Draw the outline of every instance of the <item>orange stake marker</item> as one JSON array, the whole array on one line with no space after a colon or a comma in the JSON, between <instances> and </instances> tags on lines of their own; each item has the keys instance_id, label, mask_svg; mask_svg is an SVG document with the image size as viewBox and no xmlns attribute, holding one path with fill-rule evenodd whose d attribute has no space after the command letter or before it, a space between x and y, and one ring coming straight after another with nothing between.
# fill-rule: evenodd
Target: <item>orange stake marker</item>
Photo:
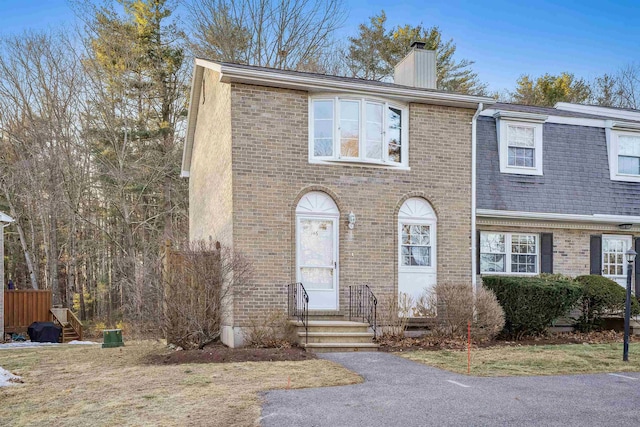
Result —
<instances>
[{"instance_id":1,"label":"orange stake marker","mask_svg":"<svg viewBox=\"0 0 640 427\"><path fill-rule=\"evenodd\" d=\"M471 342L470 337L471 333L470 328L470 320L468 323L468 374L470 374L470 362L471 346Z\"/></svg>"}]
</instances>

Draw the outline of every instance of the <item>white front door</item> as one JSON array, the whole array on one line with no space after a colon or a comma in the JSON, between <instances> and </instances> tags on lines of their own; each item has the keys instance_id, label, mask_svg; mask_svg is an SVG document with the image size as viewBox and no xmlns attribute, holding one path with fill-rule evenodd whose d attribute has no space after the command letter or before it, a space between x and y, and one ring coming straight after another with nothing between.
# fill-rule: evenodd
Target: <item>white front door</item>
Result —
<instances>
[{"instance_id":1,"label":"white front door","mask_svg":"<svg viewBox=\"0 0 640 427\"><path fill-rule=\"evenodd\" d=\"M603 276L615 281L625 288L626 286L627 262L624 254L632 245L632 236L620 235L603 235L602 244L602 258Z\"/></svg>"},{"instance_id":2,"label":"white front door","mask_svg":"<svg viewBox=\"0 0 640 427\"><path fill-rule=\"evenodd\" d=\"M297 280L303 284L309 296L309 310L336 310L338 306L337 255L337 241L338 219L329 217L325 218L312 216L297 216Z\"/></svg>"},{"instance_id":3,"label":"white front door","mask_svg":"<svg viewBox=\"0 0 640 427\"><path fill-rule=\"evenodd\" d=\"M400 315L405 315L409 317L416 317L435 313L423 313L418 310L418 301L430 291L437 281L436 220L435 212L427 201L421 198L410 198L402 206L398 215L398 299Z\"/></svg>"}]
</instances>

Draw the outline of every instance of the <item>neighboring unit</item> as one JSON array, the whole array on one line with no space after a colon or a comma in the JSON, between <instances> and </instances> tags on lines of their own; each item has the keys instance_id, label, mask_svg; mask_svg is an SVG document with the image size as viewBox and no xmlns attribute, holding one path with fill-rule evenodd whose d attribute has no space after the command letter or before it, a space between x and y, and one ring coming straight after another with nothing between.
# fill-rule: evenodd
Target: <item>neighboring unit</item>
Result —
<instances>
[{"instance_id":1,"label":"neighboring unit","mask_svg":"<svg viewBox=\"0 0 640 427\"><path fill-rule=\"evenodd\" d=\"M343 321L349 310L349 286L368 284L382 310L402 292L416 297L438 281L472 284L473 277L472 142L474 122L483 105L494 103L489 98L449 93L423 86L434 84L435 56L417 48L412 50L396 77L396 84L214 62L197 58L194 71L188 130L182 166L183 175L189 177L190 207L190 240L213 238L248 258L257 272L251 287L235 289L222 333L223 342L233 347L241 345L251 317L273 309L287 309L287 283L302 282L309 296L309 308L316 319Z\"/></svg>"},{"instance_id":2,"label":"neighboring unit","mask_svg":"<svg viewBox=\"0 0 640 427\"><path fill-rule=\"evenodd\" d=\"M626 261L623 253L633 246L640 253L640 111L561 103L552 108L497 103L482 112L477 125L477 223L478 235L477 274L512 274L533 275L541 273L560 273L572 276L591 274L604 275L626 286ZM636 294L640 296L640 265L636 262L635 271Z\"/></svg>"}]
</instances>

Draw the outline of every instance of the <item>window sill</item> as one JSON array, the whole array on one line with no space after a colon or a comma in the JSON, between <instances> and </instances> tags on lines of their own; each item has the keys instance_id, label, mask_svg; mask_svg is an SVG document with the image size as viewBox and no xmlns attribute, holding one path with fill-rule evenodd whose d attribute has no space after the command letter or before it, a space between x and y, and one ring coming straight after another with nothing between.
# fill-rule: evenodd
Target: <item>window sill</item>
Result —
<instances>
[{"instance_id":1,"label":"window sill","mask_svg":"<svg viewBox=\"0 0 640 427\"><path fill-rule=\"evenodd\" d=\"M324 160L318 159L310 159L308 163L312 164L335 165L358 166L365 166L374 168L385 169L389 169L407 171L412 170L408 166L400 164L395 164L384 162L367 161L363 160L351 159L328 159Z\"/></svg>"},{"instance_id":2,"label":"window sill","mask_svg":"<svg viewBox=\"0 0 640 427\"><path fill-rule=\"evenodd\" d=\"M523 273L503 272L481 272L480 275L483 276L483 275L488 276L492 275L501 276L529 276L529 277L533 276L537 276L541 273Z\"/></svg>"},{"instance_id":3,"label":"window sill","mask_svg":"<svg viewBox=\"0 0 640 427\"><path fill-rule=\"evenodd\" d=\"M525 175L538 176L542 176L543 174L542 170L535 168L522 167L512 166L501 168L500 172L504 174L512 174Z\"/></svg>"},{"instance_id":4,"label":"window sill","mask_svg":"<svg viewBox=\"0 0 640 427\"><path fill-rule=\"evenodd\" d=\"M611 180L615 181L634 182L640 182L640 175L635 175L619 174L615 174L611 176Z\"/></svg>"}]
</instances>

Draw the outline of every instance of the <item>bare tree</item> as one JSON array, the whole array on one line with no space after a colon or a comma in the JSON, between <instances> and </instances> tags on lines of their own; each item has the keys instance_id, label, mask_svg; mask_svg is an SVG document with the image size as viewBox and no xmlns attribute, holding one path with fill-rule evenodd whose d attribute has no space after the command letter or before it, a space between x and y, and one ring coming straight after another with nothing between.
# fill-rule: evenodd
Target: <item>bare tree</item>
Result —
<instances>
[{"instance_id":1,"label":"bare tree","mask_svg":"<svg viewBox=\"0 0 640 427\"><path fill-rule=\"evenodd\" d=\"M345 21L345 12L339 0L195 0L187 4L191 24L192 48L195 55L214 60L283 69L322 71L326 67L325 60L331 53L334 32Z\"/></svg>"}]
</instances>

